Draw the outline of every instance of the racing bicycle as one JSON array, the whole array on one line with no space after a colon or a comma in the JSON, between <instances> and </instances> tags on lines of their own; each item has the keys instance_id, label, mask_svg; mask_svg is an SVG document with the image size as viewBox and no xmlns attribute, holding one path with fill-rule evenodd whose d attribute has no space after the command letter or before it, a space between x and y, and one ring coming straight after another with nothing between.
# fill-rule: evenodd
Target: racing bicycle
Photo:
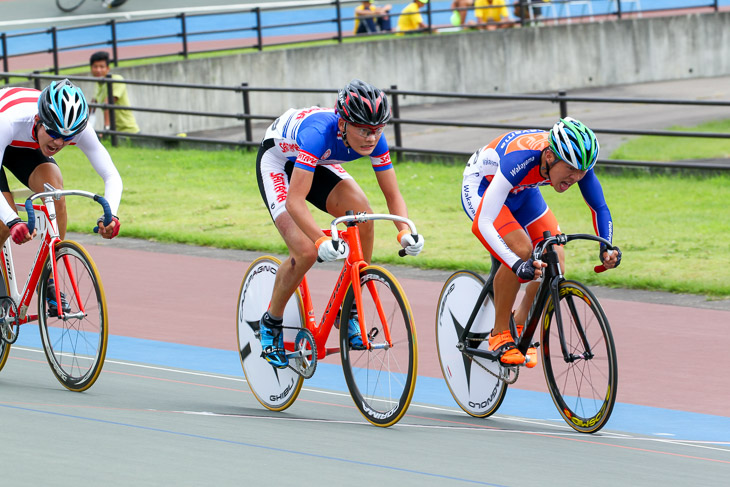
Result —
<instances>
[{"instance_id":1,"label":"racing bicycle","mask_svg":"<svg viewBox=\"0 0 730 487\"><path fill-rule=\"evenodd\" d=\"M65 12L72 12L83 4L86 0L56 0L56 4L59 9ZM124 4L128 0L102 0L102 6L108 8L113 8L118 7Z\"/></svg>"},{"instance_id":2,"label":"racing bicycle","mask_svg":"<svg viewBox=\"0 0 730 487\"><path fill-rule=\"evenodd\" d=\"M244 276L239 295L237 313L238 348L244 373L253 394L264 407L272 411L282 411L292 405L300 393L304 379L312 378L319 360L339 352L347 385L356 407L370 423L382 427L392 426L404 416L413 396L417 374L417 348L416 331L408 301L399 283L389 271L377 265L368 265L364 260L357 224L373 220L388 220L406 223L414 237L418 234L415 225L409 219L389 214L354 214L350 211L344 216L334 219L325 234L331 236L336 249L344 241L349 251L319 325L315 321L315 314L306 275L286 306L283 318L284 343L290 363L288 368L276 369L261 356L262 349L259 339L259 321L268 307L280 261L272 256L260 257L251 264ZM356 350L349 347L348 320L357 313L364 350ZM339 347L327 347L327 340L334 327L339 327ZM345 224L345 230L338 231L339 224Z\"/></svg>"},{"instance_id":3,"label":"racing bicycle","mask_svg":"<svg viewBox=\"0 0 730 487\"><path fill-rule=\"evenodd\" d=\"M585 234L559 235L552 236L546 231L543 241L536 246L532 256L547 263L538 291L532 305L521 336L517 332L514 322L510 319L510 329L518 349L525 355L529 346L539 347L546 382L553 401L564 420L578 432L593 433L605 426L613 409L617 393L618 367L614 343L608 320L597 298L587 287L577 281L564 279L555 247L578 239L603 243L610 252L616 249L608 241L600 237ZM466 270L457 271L448 278L439 297L436 321L437 350L442 371L452 395L462 410L475 417L485 418L495 413L503 402L509 384L515 383L521 366L505 366L499 362L499 352L488 351L488 338L494 325L495 314L493 280L500 263L492 257L492 267L486 281L476 273ZM532 342L539 327L541 342ZM602 266L596 266L596 273L606 269Z\"/></svg>"},{"instance_id":4,"label":"racing bicycle","mask_svg":"<svg viewBox=\"0 0 730 487\"><path fill-rule=\"evenodd\" d=\"M7 239L2 248L3 259L0 268L2 275L0 282L0 371L7 362L11 346L18 338L21 325L37 321L45 354L54 375L66 389L78 392L86 390L95 383L103 367L108 341L108 322L106 300L98 270L88 253L78 242L60 239L54 202L65 196L81 196L93 199L103 207L105 225L112 221L112 213L106 200L99 195L77 190L58 190L45 183L46 191L33 194L22 204L16 204L16 209L27 211L29 232L32 236L35 227L40 231L39 246L22 292L18 291L16 274L12 255L11 238ZM33 294L37 293L38 315L28 313ZM42 204L32 204L37 199L42 200Z\"/></svg>"}]
</instances>

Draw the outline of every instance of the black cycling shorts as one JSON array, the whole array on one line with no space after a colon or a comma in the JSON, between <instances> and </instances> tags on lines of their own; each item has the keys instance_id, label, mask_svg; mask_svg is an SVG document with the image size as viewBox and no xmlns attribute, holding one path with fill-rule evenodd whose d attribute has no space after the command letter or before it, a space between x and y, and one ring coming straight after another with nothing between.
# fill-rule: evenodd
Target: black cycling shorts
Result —
<instances>
[{"instance_id":1,"label":"black cycling shorts","mask_svg":"<svg viewBox=\"0 0 730 487\"><path fill-rule=\"evenodd\" d=\"M49 163L57 164L53 158L44 156L40 149L22 148L18 147L8 146L5 150L0 171L0 191L5 192L11 192L5 171L6 167L24 186L29 187L29 177L40 164Z\"/></svg>"}]
</instances>

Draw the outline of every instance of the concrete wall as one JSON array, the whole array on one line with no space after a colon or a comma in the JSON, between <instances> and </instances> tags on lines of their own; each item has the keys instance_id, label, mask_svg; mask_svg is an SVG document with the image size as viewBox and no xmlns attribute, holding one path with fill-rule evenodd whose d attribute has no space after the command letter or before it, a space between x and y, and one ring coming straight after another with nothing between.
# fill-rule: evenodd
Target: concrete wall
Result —
<instances>
[{"instance_id":1,"label":"concrete wall","mask_svg":"<svg viewBox=\"0 0 730 487\"><path fill-rule=\"evenodd\" d=\"M399 37L373 42L267 51L126 68L115 70L128 79L234 86L246 81L252 87L338 88L357 76L383 89L396 84L400 89L473 93L532 93L686 78L730 75L730 12L563 25L413 37ZM136 106L236 113L242 113L241 95L236 93L130 86L132 104ZM239 125L234 120L147 114L140 113L137 118L144 132L166 134ZM334 92L330 94L251 94L251 109L253 114L277 116L290 107L315 105L330 106L334 103ZM417 97L406 97L401 104L419 104L435 101Z\"/></svg>"}]
</instances>

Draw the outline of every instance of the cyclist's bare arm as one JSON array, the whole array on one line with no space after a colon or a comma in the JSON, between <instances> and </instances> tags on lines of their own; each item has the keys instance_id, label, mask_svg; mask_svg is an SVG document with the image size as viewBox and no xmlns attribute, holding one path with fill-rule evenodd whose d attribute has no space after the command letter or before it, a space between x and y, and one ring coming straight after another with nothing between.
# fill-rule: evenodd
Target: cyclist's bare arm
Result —
<instances>
[{"instance_id":1,"label":"cyclist's bare arm","mask_svg":"<svg viewBox=\"0 0 730 487\"><path fill-rule=\"evenodd\" d=\"M394 169L388 169L383 171L377 171L375 174L380 188L384 195L388 207L389 213L408 218L407 206L400 191ZM405 223L393 221L399 231L409 229Z\"/></svg>"}]
</instances>

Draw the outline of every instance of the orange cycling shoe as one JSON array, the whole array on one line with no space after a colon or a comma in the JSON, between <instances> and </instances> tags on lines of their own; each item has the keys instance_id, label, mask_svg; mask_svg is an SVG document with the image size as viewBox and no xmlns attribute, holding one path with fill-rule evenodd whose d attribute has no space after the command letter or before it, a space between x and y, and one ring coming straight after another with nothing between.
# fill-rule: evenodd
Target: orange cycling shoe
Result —
<instances>
[{"instance_id":1,"label":"orange cycling shoe","mask_svg":"<svg viewBox=\"0 0 730 487\"><path fill-rule=\"evenodd\" d=\"M535 347L529 347L527 351L527 360L526 364L525 364L527 368L534 368L537 364L537 352ZM525 325L516 325L515 324L518 336L521 336Z\"/></svg>"},{"instance_id":2,"label":"orange cycling shoe","mask_svg":"<svg viewBox=\"0 0 730 487\"><path fill-rule=\"evenodd\" d=\"M505 331L494 336L490 334L489 339L489 350L492 351L500 352L500 362L505 365L520 365L525 363L525 357L516 347L514 341L509 330Z\"/></svg>"}]
</instances>

